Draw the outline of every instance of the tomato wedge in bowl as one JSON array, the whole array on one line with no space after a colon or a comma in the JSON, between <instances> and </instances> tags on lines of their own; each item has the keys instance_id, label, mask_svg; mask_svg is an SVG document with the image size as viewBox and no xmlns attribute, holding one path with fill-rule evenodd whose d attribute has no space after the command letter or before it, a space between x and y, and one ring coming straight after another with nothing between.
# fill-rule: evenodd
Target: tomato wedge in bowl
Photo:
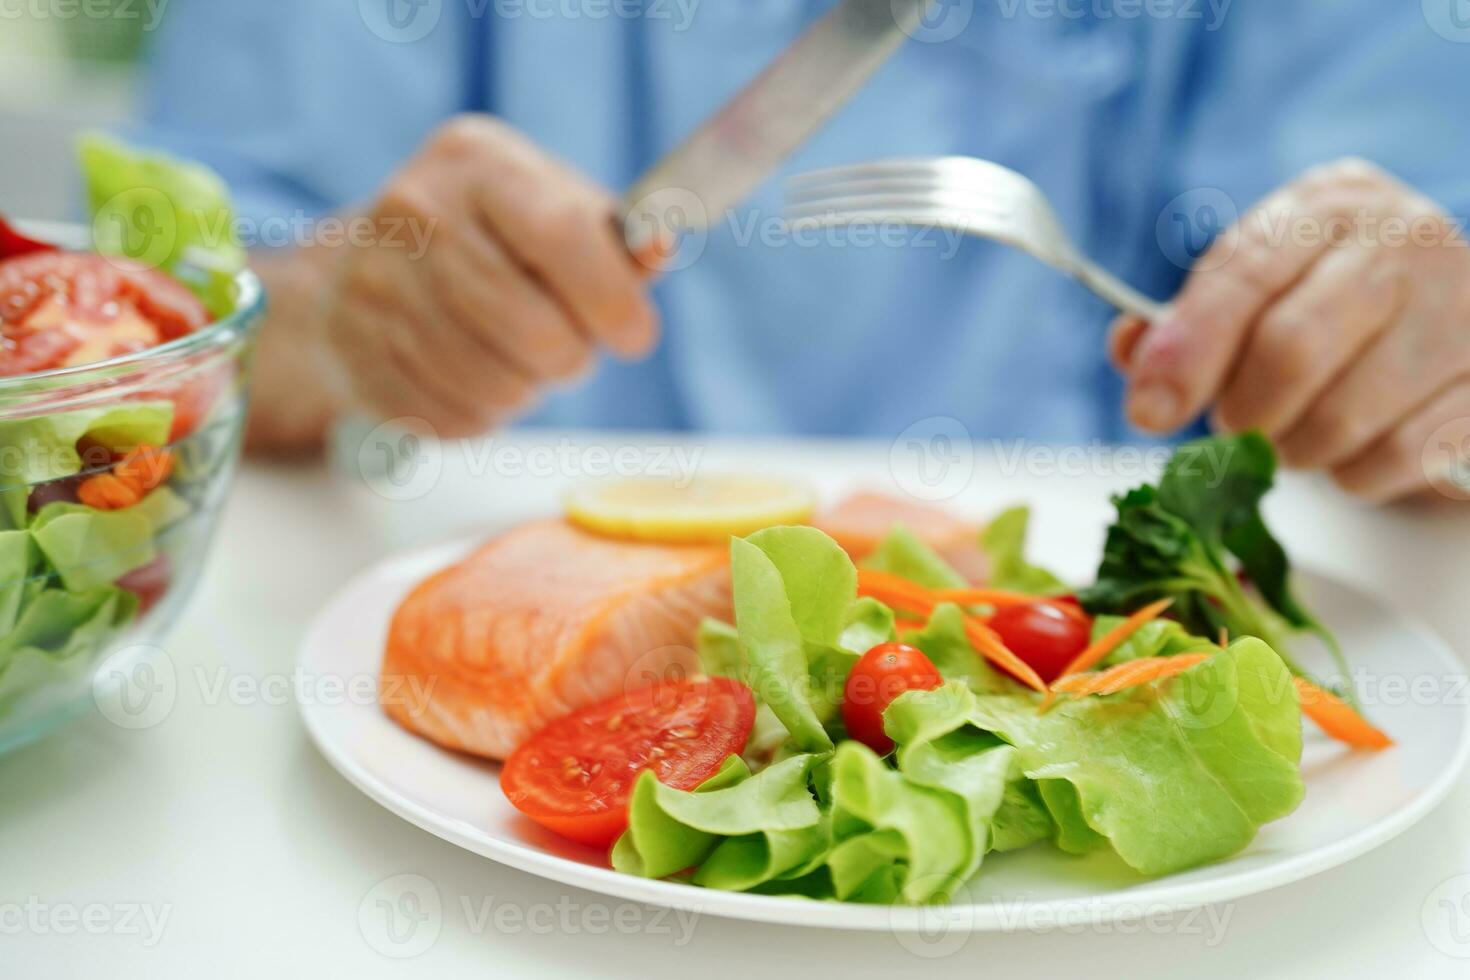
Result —
<instances>
[{"instance_id":1,"label":"tomato wedge in bowl","mask_svg":"<svg viewBox=\"0 0 1470 980\"><path fill-rule=\"evenodd\" d=\"M181 283L162 272L125 258L55 249L0 259L0 377L12 377L87 365L136 354L196 332L214 320L202 302ZM137 400L166 399L176 406L169 439L182 439L195 430L231 380L230 365L216 365L212 371L195 371L185 381L163 382L154 390L139 390L130 396Z\"/></svg>"},{"instance_id":2,"label":"tomato wedge in bowl","mask_svg":"<svg viewBox=\"0 0 1470 980\"><path fill-rule=\"evenodd\" d=\"M510 756L501 772L500 784L508 800L531 820L564 837L590 846L609 847L628 826L628 802L638 774L651 769L661 783L679 789L693 789L717 772L728 757L741 752L751 734L755 713L754 695L745 685L724 677L709 677L689 680L662 681L583 708L556 721L532 737Z\"/></svg>"}]
</instances>

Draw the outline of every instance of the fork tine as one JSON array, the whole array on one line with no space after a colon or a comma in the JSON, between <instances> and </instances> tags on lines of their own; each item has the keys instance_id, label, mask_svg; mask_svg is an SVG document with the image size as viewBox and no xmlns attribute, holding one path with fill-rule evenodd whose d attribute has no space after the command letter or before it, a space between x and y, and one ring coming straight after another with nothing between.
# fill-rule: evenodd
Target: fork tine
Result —
<instances>
[{"instance_id":1,"label":"fork tine","mask_svg":"<svg viewBox=\"0 0 1470 980\"><path fill-rule=\"evenodd\" d=\"M1012 211L1012 207L1001 207L1013 201L1013 197L994 187L954 184L938 179L910 178L872 178L864 180L856 180L834 185L813 186L788 195L786 199L786 207L805 206L824 201L858 199L876 196L906 196L918 201L942 200L956 207L982 208L991 211Z\"/></svg>"},{"instance_id":2,"label":"fork tine","mask_svg":"<svg viewBox=\"0 0 1470 980\"><path fill-rule=\"evenodd\" d=\"M784 181L788 188L801 188L813 185L838 184L850 181L886 177L917 177L974 182L991 182L1013 188L1035 191L1035 185L1023 175L993 162L967 157L950 156L921 158L896 158L822 168L793 175Z\"/></svg>"},{"instance_id":3,"label":"fork tine","mask_svg":"<svg viewBox=\"0 0 1470 980\"><path fill-rule=\"evenodd\" d=\"M942 212L954 210L916 202L910 199L875 197L861 200L835 199L830 203L815 207L798 207L785 210L781 215L788 221L820 220L834 222L848 221L854 215L870 216L872 212L881 211L886 214L903 216L903 220L907 221L908 216L929 218L936 217Z\"/></svg>"},{"instance_id":4,"label":"fork tine","mask_svg":"<svg viewBox=\"0 0 1470 980\"><path fill-rule=\"evenodd\" d=\"M838 181L802 184L787 189L787 198L796 200L837 193L860 193L872 188L906 188L925 189L943 186L948 182L936 175L916 172L911 174L893 175L873 175L856 176Z\"/></svg>"},{"instance_id":5,"label":"fork tine","mask_svg":"<svg viewBox=\"0 0 1470 980\"><path fill-rule=\"evenodd\" d=\"M1023 175L990 161L962 157L898 158L830 167L795 175L785 180L786 196L783 216L789 224L822 226L867 221L930 224L1008 243L1075 277L1102 298L1120 308L1154 320L1162 307L1077 251L1043 190Z\"/></svg>"},{"instance_id":6,"label":"fork tine","mask_svg":"<svg viewBox=\"0 0 1470 980\"><path fill-rule=\"evenodd\" d=\"M935 162L944 158L893 158L838 165L806 171L786 177L784 183L789 187L845 181L876 175L899 174L906 172L918 173L932 171Z\"/></svg>"},{"instance_id":7,"label":"fork tine","mask_svg":"<svg viewBox=\"0 0 1470 980\"><path fill-rule=\"evenodd\" d=\"M1014 203L1005 197L968 189L941 186L921 187L905 187L881 184L862 189L843 188L824 195L787 201L782 212L789 215L828 211L844 211L862 208L904 209L927 212L939 210L963 213L979 218L1009 217L1015 213Z\"/></svg>"}]
</instances>

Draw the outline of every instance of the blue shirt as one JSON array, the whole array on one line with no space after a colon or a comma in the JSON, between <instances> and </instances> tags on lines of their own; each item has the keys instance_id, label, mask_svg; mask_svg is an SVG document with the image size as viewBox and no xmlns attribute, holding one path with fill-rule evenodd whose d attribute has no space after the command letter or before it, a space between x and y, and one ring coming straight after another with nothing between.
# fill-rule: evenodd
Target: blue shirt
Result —
<instances>
[{"instance_id":1,"label":"blue shirt","mask_svg":"<svg viewBox=\"0 0 1470 980\"><path fill-rule=\"evenodd\" d=\"M1470 117L1462 103L1470 73L1470 24L1403 0L948 0L919 40L909 41L836 118L789 161L782 173L889 156L959 154L991 159L1028 175L1046 191L1081 248L1155 297L1171 296L1208 237L1269 191L1311 165L1349 154L1373 159L1461 214L1470 204ZM808 0L191 0L171 8L155 47L146 107L147 138L213 164L232 182L244 214L323 213L365 200L437 124L460 111L492 112L609 187L620 190L737 90L831 3ZM781 234L779 174L731 215L717 217L699 260L656 286L667 332L653 357L632 365L608 359L590 380L551 395L528 421L561 425L890 436L931 415L958 418L974 436L1069 442L1134 438L1121 413L1121 384L1104 359L1104 334L1112 312L1082 288L1022 254L983 240L797 242Z\"/></svg>"}]
</instances>

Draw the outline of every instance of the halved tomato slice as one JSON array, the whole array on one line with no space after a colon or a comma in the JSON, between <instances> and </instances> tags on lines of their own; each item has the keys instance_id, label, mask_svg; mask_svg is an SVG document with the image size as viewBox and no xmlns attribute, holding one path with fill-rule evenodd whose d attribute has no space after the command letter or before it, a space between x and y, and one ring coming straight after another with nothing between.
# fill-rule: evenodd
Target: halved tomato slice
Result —
<instances>
[{"instance_id":1,"label":"halved tomato slice","mask_svg":"<svg viewBox=\"0 0 1470 980\"><path fill-rule=\"evenodd\" d=\"M14 375L93 362L142 349L189 334L212 321L208 310L185 286L161 272L124 259L79 252L37 252L0 262L0 326L4 326L0 353L0 375ZM68 342L45 344L52 357L39 364L34 354L36 334L61 335Z\"/></svg>"},{"instance_id":2,"label":"halved tomato slice","mask_svg":"<svg viewBox=\"0 0 1470 980\"><path fill-rule=\"evenodd\" d=\"M128 260L88 253L50 251L0 261L0 378L96 362L143 350L191 333L212 322L210 312L184 285L165 274ZM196 430L234 382L235 362L215 363L220 355L207 352L206 359L184 367L171 362L166 368L169 379L122 396L129 400L166 400L174 403L175 413L169 442L185 439Z\"/></svg>"},{"instance_id":3,"label":"halved tomato slice","mask_svg":"<svg viewBox=\"0 0 1470 980\"><path fill-rule=\"evenodd\" d=\"M499 781L508 800L531 820L564 837L593 846L609 846L626 829L628 803L635 780L642 771L651 770L664 785L691 790L716 773L727 758L742 751L753 727L755 708L752 692L743 684L725 677L660 682L591 705L553 722L517 749L506 762Z\"/></svg>"}]
</instances>

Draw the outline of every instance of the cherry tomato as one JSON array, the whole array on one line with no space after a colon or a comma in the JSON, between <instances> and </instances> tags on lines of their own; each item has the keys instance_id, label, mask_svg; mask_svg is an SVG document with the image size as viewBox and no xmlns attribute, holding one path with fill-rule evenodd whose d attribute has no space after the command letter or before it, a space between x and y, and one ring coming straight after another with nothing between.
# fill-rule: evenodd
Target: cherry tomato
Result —
<instances>
[{"instance_id":1,"label":"cherry tomato","mask_svg":"<svg viewBox=\"0 0 1470 980\"><path fill-rule=\"evenodd\" d=\"M755 706L751 690L730 678L711 677L658 683L585 707L550 724L518 748L505 763L499 782L509 801L530 819L561 836L592 846L608 847L627 827L627 803L637 776L650 769L662 783L677 789L691 790L714 774L729 756L742 751L753 727Z\"/></svg>"},{"instance_id":2,"label":"cherry tomato","mask_svg":"<svg viewBox=\"0 0 1470 980\"><path fill-rule=\"evenodd\" d=\"M1091 621L1076 608L1066 608L1056 602L1040 601L1032 604L1012 606L1001 609L987 621L1008 648L1035 670L1042 680L1048 683L1058 678L1064 669L1090 643Z\"/></svg>"},{"instance_id":3,"label":"cherry tomato","mask_svg":"<svg viewBox=\"0 0 1470 980\"><path fill-rule=\"evenodd\" d=\"M887 642L876 646L866 652L851 669L844 688L842 712L848 735L882 755L892 751L894 745L884 732L883 715L888 705L900 695L911 690L931 690L943 685L943 677L921 650L903 643Z\"/></svg>"}]
</instances>

